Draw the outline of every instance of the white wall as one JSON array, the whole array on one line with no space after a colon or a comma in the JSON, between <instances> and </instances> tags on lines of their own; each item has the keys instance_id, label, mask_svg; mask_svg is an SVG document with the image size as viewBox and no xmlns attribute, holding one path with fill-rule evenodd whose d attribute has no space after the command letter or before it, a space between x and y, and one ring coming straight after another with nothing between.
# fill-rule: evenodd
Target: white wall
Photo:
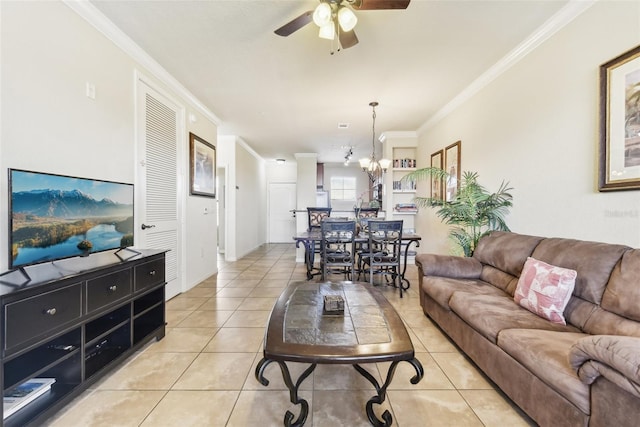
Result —
<instances>
[{"instance_id":1,"label":"white wall","mask_svg":"<svg viewBox=\"0 0 640 427\"><path fill-rule=\"evenodd\" d=\"M239 259L266 242L266 201L267 195L265 161L244 143L238 143L236 147L236 253Z\"/></svg>"},{"instance_id":2,"label":"white wall","mask_svg":"<svg viewBox=\"0 0 640 427\"><path fill-rule=\"evenodd\" d=\"M150 77L160 89L179 101L187 112L195 115L196 123L187 122L182 147L184 160L188 159L188 132L192 131L212 143L216 143L216 125L192 102L166 84L117 46L62 2L0 2L1 51L1 101L0 218L7 224L7 167L126 182L136 182L134 108L135 104L134 77L137 70ZM188 197L187 177L183 176L179 181L185 183L182 193L185 209L185 231L186 288L195 285L198 280L216 272L215 209L208 215L203 215L204 208L214 206L212 199ZM4 225L0 230L0 271L7 268L7 229ZM96 90L95 101L85 97L85 82L94 83ZM182 169L188 170L188 163Z\"/></svg>"},{"instance_id":3,"label":"white wall","mask_svg":"<svg viewBox=\"0 0 640 427\"><path fill-rule=\"evenodd\" d=\"M227 172L226 213L226 236L225 259L229 261L235 261L265 243L267 226L266 222L267 176L265 161L239 137L232 135L225 135L218 138L219 165L225 167Z\"/></svg>"},{"instance_id":4,"label":"white wall","mask_svg":"<svg viewBox=\"0 0 640 427\"><path fill-rule=\"evenodd\" d=\"M514 206L507 220L513 231L532 235L566 237L617 243L640 247L640 191L601 193L597 191L598 145L599 65L638 45L640 41L640 2L605 1L597 3L445 118L419 135L418 167L428 166L430 154L458 140L462 141L462 170L478 171L482 184L495 191L504 179L513 186ZM446 239L447 231L431 211L423 210L419 215L418 232L425 238L419 251L447 253L451 249ZM420 195L426 196L428 189L427 183L420 183Z\"/></svg>"}]
</instances>

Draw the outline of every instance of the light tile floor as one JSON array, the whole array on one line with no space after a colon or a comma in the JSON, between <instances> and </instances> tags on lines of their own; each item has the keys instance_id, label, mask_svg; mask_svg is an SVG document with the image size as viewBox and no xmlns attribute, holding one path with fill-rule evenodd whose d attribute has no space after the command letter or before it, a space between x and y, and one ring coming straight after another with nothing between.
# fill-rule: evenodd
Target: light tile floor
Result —
<instances>
[{"instance_id":1,"label":"light tile floor","mask_svg":"<svg viewBox=\"0 0 640 427\"><path fill-rule=\"evenodd\" d=\"M150 344L76 399L48 423L48 427L151 426L208 426L248 427L282 426L285 411L290 410L297 416L300 408L292 404L276 363L269 365L264 375L271 381L268 387L262 386L254 377L255 366L260 359L265 328L271 308L282 290L291 282L306 280L304 265L295 262L294 244L267 244L236 262L226 263L220 258L219 273L167 303L167 330L165 339ZM407 274L413 285L401 300L396 289L384 286L379 287L404 320L425 373L423 380L415 386L408 381L415 373L410 364L399 364L385 402L377 413L389 408L396 426L530 426L535 424L509 402L462 354L422 312L417 291L417 268L410 265ZM302 385L300 394L310 402L310 414L306 425L313 427L334 426L370 426L363 407L376 391L351 366L320 365ZM379 375L386 375L388 363L368 367ZM292 377L297 378L305 365L291 364Z\"/></svg>"}]
</instances>

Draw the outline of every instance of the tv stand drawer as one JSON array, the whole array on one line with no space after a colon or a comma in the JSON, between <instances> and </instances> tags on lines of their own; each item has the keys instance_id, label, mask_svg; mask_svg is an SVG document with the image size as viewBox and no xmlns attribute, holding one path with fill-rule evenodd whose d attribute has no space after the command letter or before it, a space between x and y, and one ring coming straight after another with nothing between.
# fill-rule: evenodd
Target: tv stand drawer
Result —
<instances>
[{"instance_id":1,"label":"tv stand drawer","mask_svg":"<svg viewBox=\"0 0 640 427\"><path fill-rule=\"evenodd\" d=\"M165 262L164 257L153 261L151 261L135 266L135 290L136 292L164 282L165 280Z\"/></svg>"},{"instance_id":2,"label":"tv stand drawer","mask_svg":"<svg viewBox=\"0 0 640 427\"><path fill-rule=\"evenodd\" d=\"M5 308L5 350L8 350L39 336L45 335L69 322L80 318L82 314L81 289L81 283L48 292L16 302L7 304Z\"/></svg>"},{"instance_id":3,"label":"tv stand drawer","mask_svg":"<svg viewBox=\"0 0 640 427\"><path fill-rule=\"evenodd\" d=\"M87 312L88 314L94 311L128 297L131 293L132 288L131 277L132 279L131 269L125 269L96 278L87 281Z\"/></svg>"}]
</instances>

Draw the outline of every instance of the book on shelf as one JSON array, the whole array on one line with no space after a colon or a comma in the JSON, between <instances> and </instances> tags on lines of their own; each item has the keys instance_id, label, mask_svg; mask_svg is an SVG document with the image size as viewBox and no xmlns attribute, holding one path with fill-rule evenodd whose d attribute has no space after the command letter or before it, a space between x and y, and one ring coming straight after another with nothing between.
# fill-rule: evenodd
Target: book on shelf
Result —
<instances>
[{"instance_id":1,"label":"book on shelf","mask_svg":"<svg viewBox=\"0 0 640 427\"><path fill-rule=\"evenodd\" d=\"M394 180L392 184L393 186L393 191L415 191L416 189L416 182L414 181L410 181Z\"/></svg>"},{"instance_id":2,"label":"book on shelf","mask_svg":"<svg viewBox=\"0 0 640 427\"><path fill-rule=\"evenodd\" d=\"M417 212L417 208L416 204L412 203L398 203L400 204L396 204L394 210L397 212Z\"/></svg>"},{"instance_id":3,"label":"book on shelf","mask_svg":"<svg viewBox=\"0 0 640 427\"><path fill-rule=\"evenodd\" d=\"M415 168L416 166L416 160L414 159L410 159L404 158L406 159L393 159L393 167L396 168Z\"/></svg>"},{"instance_id":4,"label":"book on shelf","mask_svg":"<svg viewBox=\"0 0 640 427\"><path fill-rule=\"evenodd\" d=\"M56 380L53 378L33 378L4 393L3 399L3 418L5 419L24 407L31 402L48 391Z\"/></svg>"}]
</instances>

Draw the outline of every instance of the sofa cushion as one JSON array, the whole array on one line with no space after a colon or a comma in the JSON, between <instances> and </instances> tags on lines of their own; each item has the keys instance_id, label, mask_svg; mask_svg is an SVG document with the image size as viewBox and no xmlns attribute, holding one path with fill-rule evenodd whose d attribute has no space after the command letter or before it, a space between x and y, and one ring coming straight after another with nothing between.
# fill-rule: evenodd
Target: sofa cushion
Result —
<instances>
[{"instance_id":1,"label":"sofa cushion","mask_svg":"<svg viewBox=\"0 0 640 427\"><path fill-rule=\"evenodd\" d=\"M576 284L573 294L595 304L600 304L606 286L614 267L623 255L629 248L625 246L611 244L559 238L547 238L540 242L533 252L532 257L550 264L578 271L577 272Z\"/></svg>"},{"instance_id":2,"label":"sofa cushion","mask_svg":"<svg viewBox=\"0 0 640 427\"><path fill-rule=\"evenodd\" d=\"M640 286L638 286L638 279L640 276L640 249L634 249L624 253L619 263L615 266L603 296L601 307L604 309L633 320L640 321Z\"/></svg>"},{"instance_id":3,"label":"sofa cushion","mask_svg":"<svg viewBox=\"0 0 640 427\"><path fill-rule=\"evenodd\" d=\"M520 274L527 257L530 256L539 243L544 238L540 237L523 235L509 232L493 231L491 233L481 238L472 256L482 263L494 267L511 275L518 277Z\"/></svg>"},{"instance_id":4,"label":"sofa cushion","mask_svg":"<svg viewBox=\"0 0 640 427\"><path fill-rule=\"evenodd\" d=\"M517 285L514 297L515 302L530 311L554 323L566 324L563 312L568 303L575 285L576 271L551 265L529 257L525 264Z\"/></svg>"},{"instance_id":5,"label":"sofa cushion","mask_svg":"<svg viewBox=\"0 0 640 427\"><path fill-rule=\"evenodd\" d=\"M623 335L627 336L640 337L640 322L628 319L596 306L592 313L587 320L582 330L587 333L594 335Z\"/></svg>"},{"instance_id":6,"label":"sofa cushion","mask_svg":"<svg viewBox=\"0 0 640 427\"><path fill-rule=\"evenodd\" d=\"M422 290L440 305L443 309L450 310L449 302L454 292L461 291L477 295L493 295L508 298L510 297L499 289L485 282L478 280L466 280L437 277L423 277Z\"/></svg>"},{"instance_id":7,"label":"sofa cushion","mask_svg":"<svg viewBox=\"0 0 640 427\"><path fill-rule=\"evenodd\" d=\"M448 303L451 309L469 325L492 342L496 343L498 333L505 329L524 329L528 328L533 329L572 332L580 332L576 327L552 323L540 317L521 307L510 298L492 295L479 295L463 292L455 292Z\"/></svg>"},{"instance_id":8,"label":"sofa cushion","mask_svg":"<svg viewBox=\"0 0 640 427\"><path fill-rule=\"evenodd\" d=\"M590 401L589 386L581 381L570 364L568 355L572 346L587 334L549 331L529 329L509 329L498 333L498 346L524 366L540 379L576 406L586 414L590 414Z\"/></svg>"},{"instance_id":9,"label":"sofa cushion","mask_svg":"<svg viewBox=\"0 0 640 427\"><path fill-rule=\"evenodd\" d=\"M519 278L489 265L483 265L482 272L480 276L480 279L491 284L496 287L510 294L512 297L518 280Z\"/></svg>"}]
</instances>

